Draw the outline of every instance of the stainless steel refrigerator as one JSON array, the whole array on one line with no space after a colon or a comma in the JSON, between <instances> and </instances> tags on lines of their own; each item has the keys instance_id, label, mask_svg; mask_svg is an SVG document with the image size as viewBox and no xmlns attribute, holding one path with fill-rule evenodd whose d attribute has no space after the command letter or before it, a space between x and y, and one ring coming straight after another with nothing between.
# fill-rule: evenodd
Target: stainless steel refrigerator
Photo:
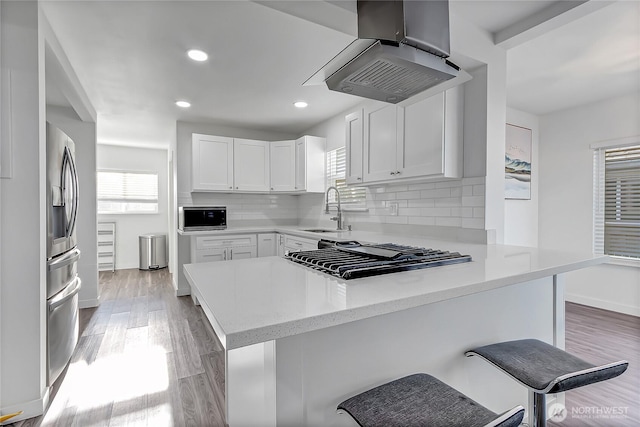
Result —
<instances>
[{"instance_id":1,"label":"stainless steel refrigerator","mask_svg":"<svg viewBox=\"0 0 640 427\"><path fill-rule=\"evenodd\" d=\"M76 241L76 228L78 209L78 180L75 161L75 146L72 140L59 129L47 122L47 263L47 382L50 387L59 376L69 361L78 341L79 324L78 293L81 287L81 281L77 274L77 262L80 256Z\"/></svg>"}]
</instances>

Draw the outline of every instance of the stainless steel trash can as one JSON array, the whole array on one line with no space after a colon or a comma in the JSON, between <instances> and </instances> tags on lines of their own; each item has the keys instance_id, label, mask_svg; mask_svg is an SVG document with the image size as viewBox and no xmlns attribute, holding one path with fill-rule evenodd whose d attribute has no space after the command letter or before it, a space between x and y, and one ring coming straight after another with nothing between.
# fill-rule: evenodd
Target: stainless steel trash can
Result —
<instances>
[{"instance_id":1,"label":"stainless steel trash can","mask_svg":"<svg viewBox=\"0 0 640 427\"><path fill-rule=\"evenodd\" d=\"M139 236L139 270L153 270L167 267L167 263L166 234L147 234Z\"/></svg>"}]
</instances>

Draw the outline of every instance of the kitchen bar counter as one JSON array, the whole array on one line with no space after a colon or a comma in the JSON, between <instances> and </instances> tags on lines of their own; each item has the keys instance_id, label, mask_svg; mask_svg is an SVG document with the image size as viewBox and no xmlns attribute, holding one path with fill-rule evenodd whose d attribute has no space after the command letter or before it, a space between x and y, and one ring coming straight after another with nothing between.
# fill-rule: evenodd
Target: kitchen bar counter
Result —
<instances>
[{"instance_id":1,"label":"kitchen bar counter","mask_svg":"<svg viewBox=\"0 0 640 427\"><path fill-rule=\"evenodd\" d=\"M329 237L375 243L389 242L458 252L472 256L472 262L349 280L343 280L278 257L270 257L184 265L194 302L200 303L226 350L225 374L227 423L231 426L353 426L352 419L335 413L336 404L352 395L387 381L416 372L430 373L498 413L518 404L527 406L526 390L482 362L464 357L464 351L475 346L514 339L535 338L564 348L564 273L605 262L607 257L501 245L481 245L370 233L345 232ZM293 234L297 229L275 227L266 231ZM556 400L549 399L549 404L564 401L560 394Z\"/></svg>"},{"instance_id":2,"label":"kitchen bar counter","mask_svg":"<svg viewBox=\"0 0 640 427\"><path fill-rule=\"evenodd\" d=\"M360 234L351 238L378 243L391 242L460 252L472 256L473 262L351 280L343 280L294 263L283 258L272 257L224 262L202 263L185 265L184 270L193 294L209 317L225 348L232 349L380 315L554 275L604 262L608 257L560 252L521 247L496 245L477 245L380 235L374 233Z\"/></svg>"}]
</instances>

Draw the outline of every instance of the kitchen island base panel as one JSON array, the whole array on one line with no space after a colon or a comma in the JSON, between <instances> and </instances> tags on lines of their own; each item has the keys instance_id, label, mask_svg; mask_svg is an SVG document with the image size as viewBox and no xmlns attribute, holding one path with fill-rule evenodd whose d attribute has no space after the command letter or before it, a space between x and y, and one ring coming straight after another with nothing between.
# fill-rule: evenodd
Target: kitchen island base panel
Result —
<instances>
[{"instance_id":1,"label":"kitchen island base panel","mask_svg":"<svg viewBox=\"0 0 640 427\"><path fill-rule=\"evenodd\" d=\"M337 414L335 409L339 403L354 394L415 372L428 372L495 412L500 413L517 405L528 406L527 390L505 376L495 376L495 370L478 360L465 358L464 351L479 345L523 338L535 338L553 344L556 334L554 320L554 278L549 277L423 306L227 351L227 408L230 427L254 425L259 417L263 426L354 426L352 419Z\"/></svg>"}]
</instances>

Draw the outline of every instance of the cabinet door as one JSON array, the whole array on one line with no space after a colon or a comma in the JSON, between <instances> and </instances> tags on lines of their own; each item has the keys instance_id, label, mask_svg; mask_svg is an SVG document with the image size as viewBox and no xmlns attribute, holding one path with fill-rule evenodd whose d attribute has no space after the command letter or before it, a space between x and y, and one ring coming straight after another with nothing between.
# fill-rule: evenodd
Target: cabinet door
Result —
<instances>
[{"instance_id":1,"label":"cabinet door","mask_svg":"<svg viewBox=\"0 0 640 427\"><path fill-rule=\"evenodd\" d=\"M302 191L306 190L306 142L304 138L301 138L295 141L295 185L294 187L296 191Z\"/></svg>"},{"instance_id":2,"label":"cabinet door","mask_svg":"<svg viewBox=\"0 0 640 427\"><path fill-rule=\"evenodd\" d=\"M398 129L397 122L397 107L393 105L376 105L364 109L364 165L363 163L364 174L363 181L367 182L376 181L389 180L397 177L398 170L396 164L396 145Z\"/></svg>"},{"instance_id":3,"label":"cabinet door","mask_svg":"<svg viewBox=\"0 0 640 427\"><path fill-rule=\"evenodd\" d=\"M234 139L234 189L241 191L269 191L269 182L270 178L269 163L269 143L266 141L261 141L241 139Z\"/></svg>"},{"instance_id":4,"label":"cabinet door","mask_svg":"<svg viewBox=\"0 0 640 427\"><path fill-rule=\"evenodd\" d=\"M198 263L203 262L224 261L228 259L227 253L228 249L226 248L217 248L215 249L197 250L195 256L195 262Z\"/></svg>"},{"instance_id":5,"label":"cabinet door","mask_svg":"<svg viewBox=\"0 0 640 427\"><path fill-rule=\"evenodd\" d=\"M277 240L277 233L265 233L263 234L258 234L258 249L257 253L258 257L276 256L277 252L276 246Z\"/></svg>"},{"instance_id":6,"label":"cabinet door","mask_svg":"<svg viewBox=\"0 0 640 427\"><path fill-rule=\"evenodd\" d=\"M234 247L227 249L228 253L228 259L233 260L238 259L242 259L255 258L257 255L257 251L255 245L250 247Z\"/></svg>"},{"instance_id":7,"label":"cabinet door","mask_svg":"<svg viewBox=\"0 0 640 427\"><path fill-rule=\"evenodd\" d=\"M228 191L233 189L234 152L233 139L231 138L222 137L198 134L192 134L192 191Z\"/></svg>"},{"instance_id":8,"label":"cabinet door","mask_svg":"<svg viewBox=\"0 0 640 427\"><path fill-rule=\"evenodd\" d=\"M398 169L401 173L400 177L410 177L434 175L441 175L444 171L444 122L445 118L444 111L445 93L441 93L403 108L405 117L399 122L403 129L403 139L399 140L397 156Z\"/></svg>"},{"instance_id":9,"label":"cabinet door","mask_svg":"<svg viewBox=\"0 0 640 427\"><path fill-rule=\"evenodd\" d=\"M347 184L357 184L362 183L363 177L363 121L362 117L363 113L361 109L348 115L345 118L346 140L345 138L346 160L346 180Z\"/></svg>"},{"instance_id":10,"label":"cabinet door","mask_svg":"<svg viewBox=\"0 0 640 427\"><path fill-rule=\"evenodd\" d=\"M288 141L275 141L270 143L270 191L293 191L295 187L296 167L295 140Z\"/></svg>"}]
</instances>

